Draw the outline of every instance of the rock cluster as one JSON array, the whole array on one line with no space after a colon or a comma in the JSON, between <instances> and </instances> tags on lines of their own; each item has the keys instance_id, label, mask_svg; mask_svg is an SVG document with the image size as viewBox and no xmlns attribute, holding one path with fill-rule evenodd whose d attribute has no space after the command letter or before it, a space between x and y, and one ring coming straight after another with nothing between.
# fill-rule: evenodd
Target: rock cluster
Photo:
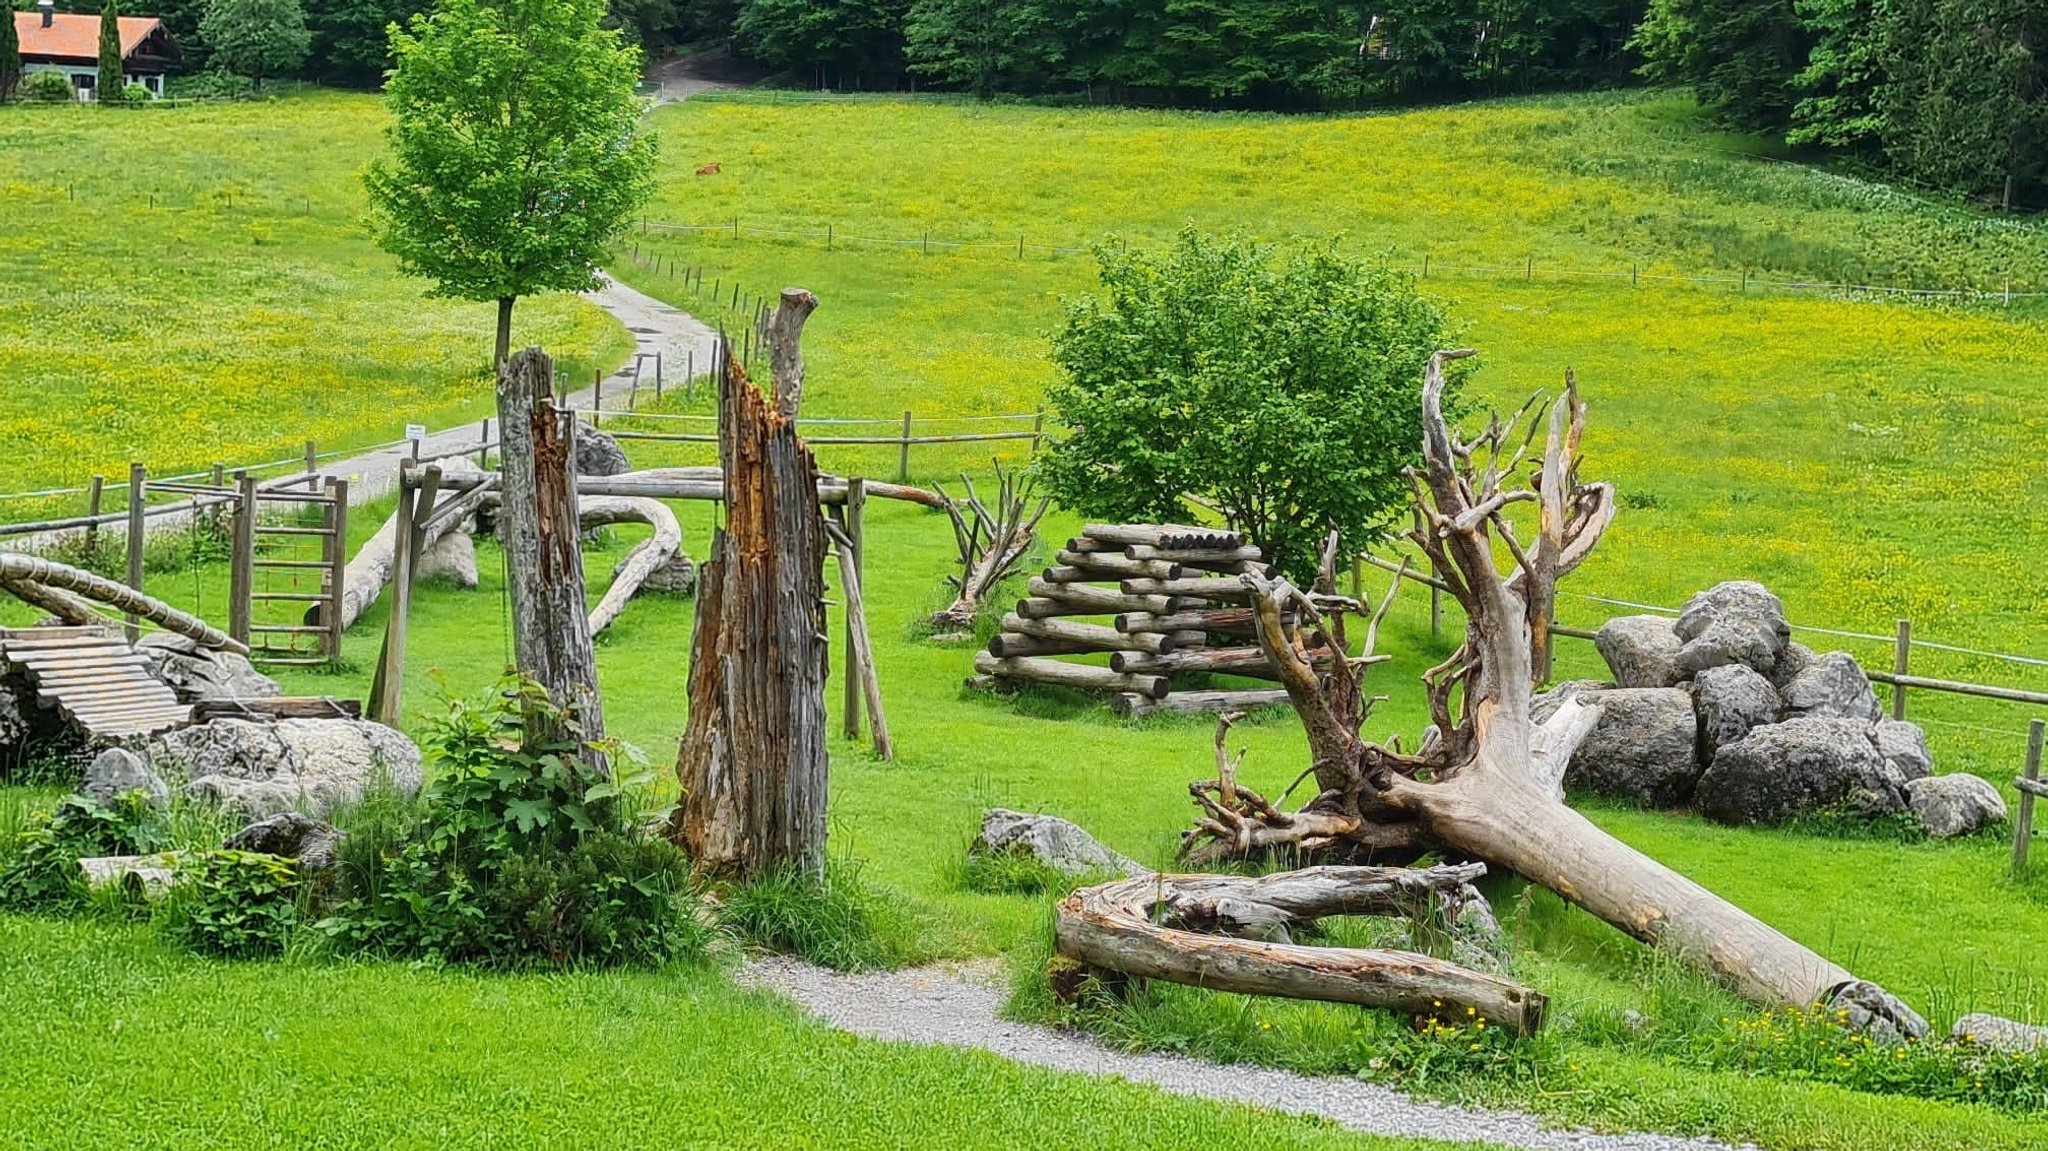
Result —
<instances>
[{"instance_id":1,"label":"rock cluster","mask_svg":"<svg viewBox=\"0 0 2048 1151\"><path fill-rule=\"evenodd\" d=\"M968 848L968 857L1010 855L1033 859L1046 867L1072 877L1102 874L1125 876L1149 872L1147 868L1103 845L1078 825L1059 817L995 808L985 812L982 830Z\"/></svg>"},{"instance_id":2,"label":"rock cluster","mask_svg":"<svg viewBox=\"0 0 2048 1151\"><path fill-rule=\"evenodd\" d=\"M144 746L152 768L192 795L209 800L255 820L293 810L317 815L361 798L372 785L380 783L414 794L423 782L419 748L397 731L370 721L339 719L294 719L271 722L220 719L201 725L170 730L148 737Z\"/></svg>"},{"instance_id":3,"label":"rock cluster","mask_svg":"<svg viewBox=\"0 0 2048 1151\"><path fill-rule=\"evenodd\" d=\"M1565 779L1570 787L1657 807L1692 806L1721 822L1775 824L1809 814L1830 813L1876 818L1910 812L1936 838L1963 835L2006 818L1997 788L1971 775L1934 776L1926 738L1917 725L1889 719L1861 666L1846 652L1816 653L1792 641L1780 599L1759 583L1735 580L1694 596L1677 619L1636 615L1610 620L1595 640L1615 683L1569 682L1547 692L1535 705L1539 721L1569 696L1602 706L1602 720L1575 753Z\"/></svg>"}]
</instances>

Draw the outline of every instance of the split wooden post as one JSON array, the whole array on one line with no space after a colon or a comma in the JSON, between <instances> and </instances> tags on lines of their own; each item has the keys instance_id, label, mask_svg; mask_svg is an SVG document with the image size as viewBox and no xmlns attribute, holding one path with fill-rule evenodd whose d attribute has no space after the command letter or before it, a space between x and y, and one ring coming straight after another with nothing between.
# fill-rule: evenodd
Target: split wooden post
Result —
<instances>
[{"instance_id":1,"label":"split wooden post","mask_svg":"<svg viewBox=\"0 0 2048 1151\"><path fill-rule=\"evenodd\" d=\"M89 550L96 541L99 529L98 518L101 514L104 480L102 475L94 474L90 480L88 490L88 522L85 528L85 532Z\"/></svg>"},{"instance_id":2,"label":"split wooden post","mask_svg":"<svg viewBox=\"0 0 2048 1151\"><path fill-rule=\"evenodd\" d=\"M850 571L850 578L841 579L850 586L843 588L844 644L843 676L844 680L843 731L847 740L859 740L861 732L862 683L865 673L861 665L855 628L862 625L855 612L854 589L862 573L863 516L865 497L865 481L861 476L848 477L846 503L835 510L844 528L846 540L839 548L850 553L841 560L843 571Z\"/></svg>"},{"instance_id":3,"label":"split wooden post","mask_svg":"<svg viewBox=\"0 0 2048 1151\"><path fill-rule=\"evenodd\" d=\"M128 482L126 580L127 586L139 593L144 591L144 549L146 534L146 467L139 462L132 462ZM125 616L125 634L129 643L134 644L140 637L139 617L131 612Z\"/></svg>"},{"instance_id":4,"label":"split wooden post","mask_svg":"<svg viewBox=\"0 0 2048 1151\"><path fill-rule=\"evenodd\" d=\"M604 377L602 369L594 369L593 404L591 423L592 428L598 428L602 426L603 402L603 393L602 388Z\"/></svg>"},{"instance_id":5,"label":"split wooden post","mask_svg":"<svg viewBox=\"0 0 2048 1151\"><path fill-rule=\"evenodd\" d=\"M1897 620L1894 660L1894 671L1897 676L1904 677L1908 674L1909 668L1911 641L1911 619L1902 618ZM1903 682L1893 684L1892 717L1896 720L1905 720L1907 712L1906 688Z\"/></svg>"},{"instance_id":6,"label":"split wooden post","mask_svg":"<svg viewBox=\"0 0 2048 1151\"><path fill-rule=\"evenodd\" d=\"M384 638L370 693L369 718L390 727L397 728L402 705L405 650L414 559L413 544L416 533L418 505L421 489L411 472L412 460L402 464L395 532L392 595ZM438 483L438 468L431 478Z\"/></svg>"},{"instance_id":7,"label":"split wooden post","mask_svg":"<svg viewBox=\"0 0 2048 1151\"><path fill-rule=\"evenodd\" d=\"M2033 825L2034 806L2037 796L2048 790L2039 781L2044 738L2044 720L2037 718L2030 722L2027 752L2023 775L2014 782L2019 791L2017 814L2014 823L2013 874L2017 877L2026 872Z\"/></svg>"},{"instance_id":8,"label":"split wooden post","mask_svg":"<svg viewBox=\"0 0 2048 1151\"><path fill-rule=\"evenodd\" d=\"M331 500L326 515L328 534L325 543L325 560L327 564L327 602L324 622L326 629L325 644L327 656L333 660L341 659L344 628L342 602L346 586L346 571L349 558L348 537L348 515L349 481L331 477L326 480L326 494Z\"/></svg>"},{"instance_id":9,"label":"split wooden post","mask_svg":"<svg viewBox=\"0 0 2048 1151\"><path fill-rule=\"evenodd\" d=\"M477 455L477 463L479 467L487 467L491 421L490 417L484 417L481 422L480 429L480 436Z\"/></svg>"},{"instance_id":10,"label":"split wooden post","mask_svg":"<svg viewBox=\"0 0 2048 1151\"><path fill-rule=\"evenodd\" d=\"M1037 454L1041 444L1045 413L1044 405L1039 405L1036 410L1029 451L1029 455L1034 459Z\"/></svg>"},{"instance_id":11,"label":"split wooden post","mask_svg":"<svg viewBox=\"0 0 2048 1151\"><path fill-rule=\"evenodd\" d=\"M694 347L686 350L685 390L687 399L694 399L695 372L694 367Z\"/></svg>"},{"instance_id":12,"label":"split wooden post","mask_svg":"<svg viewBox=\"0 0 2048 1151\"><path fill-rule=\"evenodd\" d=\"M662 398L664 385L663 373L664 367L663 353L658 350L655 354L656 377L655 382L655 391L657 402Z\"/></svg>"},{"instance_id":13,"label":"split wooden post","mask_svg":"<svg viewBox=\"0 0 2048 1151\"><path fill-rule=\"evenodd\" d=\"M317 445L316 440L308 439L304 445L304 469L305 483L309 490L317 487L317 476L319 471Z\"/></svg>"},{"instance_id":14,"label":"split wooden post","mask_svg":"<svg viewBox=\"0 0 2048 1151\"><path fill-rule=\"evenodd\" d=\"M233 512L230 568L229 617L229 636L238 642L248 645L252 630L254 552L255 530L258 505L258 484L256 478L245 471L238 471L235 477L238 490Z\"/></svg>"},{"instance_id":15,"label":"split wooden post","mask_svg":"<svg viewBox=\"0 0 2048 1151\"><path fill-rule=\"evenodd\" d=\"M907 483L908 475L908 462L911 444L912 424L912 412L906 409L903 413L899 460L898 483Z\"/></svg>"}]
</instances>

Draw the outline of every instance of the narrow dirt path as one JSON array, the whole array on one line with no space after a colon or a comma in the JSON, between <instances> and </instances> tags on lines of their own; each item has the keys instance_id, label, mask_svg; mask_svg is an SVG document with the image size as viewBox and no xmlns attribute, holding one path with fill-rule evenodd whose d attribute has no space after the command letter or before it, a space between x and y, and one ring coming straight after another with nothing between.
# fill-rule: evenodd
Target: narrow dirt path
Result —
<instances>
[{"instance_id":1,"label":"narrow dirt path","mask_svg":"<svg viewBox=\"0 0 2048 1151\"><path fill-rule=\"evenodd\" d=\"M1730 1145L1711 1140L1638 1133L1612 1135L1547 1128L1529 1114L1420 1102L1389 1088L1354 1079L1310 1076L1242 1065L1222 1065L1178 1056L1116 1051L1083 1034L1005 1020L999 1014L1006 995L991 965L943 966L847 975L781 956L750 962L739 976L744 985L776 990L837 1029L874 1039L984 1050L1023 1064L1094 1075L1112 1075L1173 1093L1326 1118L1349 1130L1378 1135L1482 1142L1529 1151L1730 1151Z\"/></svg>"}]
</instances>

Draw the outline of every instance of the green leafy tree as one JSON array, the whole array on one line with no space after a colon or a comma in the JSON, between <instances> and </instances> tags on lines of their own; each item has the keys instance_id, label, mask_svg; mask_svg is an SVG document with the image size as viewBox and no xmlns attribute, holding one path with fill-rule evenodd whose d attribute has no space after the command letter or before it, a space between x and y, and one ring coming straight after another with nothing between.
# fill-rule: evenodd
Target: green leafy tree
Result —
<instances>
[{"instance_id":1,"label":"green leafy tree","mask_svg":"<svg viewBox=\"0 0 2048 1151\"><path fill-rule=\"evenodd\" d=\"M5 19L0 19L0 103L12 99L21 80L23 70L18 33L15 28L12 4L0 6L5 15Z\"/></svg>"},{"instance_id":2,"label":"green leafy tree","mask_svg":"<svg viewBox=\"0 0 2048 1151\"><path fill-rule=\"evenodd\" d=\"M1814 39L1805 67L1794 76L1794 87L1802 94L1792 110L1792 129L1787 133L1788 142L1838 148L1857 148L1882 136L1886 122L1876 100L1886 77L1885 61L1889 46L1891 0L1796 0L1797 12Z\"/></svg>"},{"instance_id":3,"label":"green leafy tree","mask_svg":"<svg viewBox=\"0 0 2048 1151\"><path fill-rule=\"evenodd\" d=\"M1791 0L1654 0L1631 45L1645 56L1644 74L1657 80L1691 85L1698 103L1732 124L1749 129L1783 129L1798 98L1793 79L1806 65L1812 37Z\"/></svg>"},{"instance_id":4,"label":"green leafy tree","mask_svg":"<svg viewBox=\"0 0 2048 1151\"><path fill-rule=\"evenodd\" d=\"M1199 501L1217 508L1297 580L1312 577L1323 538L1335 529L1350 547L1380 539L1409 503L1404 468L1416 461L1421 438L1420 381L1428 357L1452 338L1445 315L1406 274L1346 259L1329 244L1303 246L1284 255L1246 241L1205 238L1190 228L1159 256L1098 249L1104 295L1073 301L1053 344L1060 377L1047 393L1065 431L1054 437L1038 466L1051 495L1083 514L1121 521L1186 522Z\"/></svg>"},{"instance_id":5,"label":"green leafy tree","mask_svg":"<svg viewBox=\"0 0 2048 1151\"><path fill-rule=\"evenodd\" d=\"M311 41L300 0L209 0L199 30L209 46L211 61L231 72L250 78L259 91L265 78L291 74L303 64Z\"/></svg>"},{"instance_id":6,"label":"green leafy tree","mask_svg":"<svg viewBox=\"0 0 2048 1151\"><path fill-rule=\"evenodd\" d=\"M374 86L380 84L391 63L389 26L403 22L428 5L427 0L302 0L309 40L306 73L324 82L353 86Z\"/></svg>"},{"instance_id":7,"label":"green leafy tree","mask_svg":"<svg viewBox=\"0 0 2048 1151\"><path fill-rule=\"evenodd\" d=\"M395 68L385 90L394 122L387 131L389 154L374 162L365 176L378 241L409 273L433 280L435 295L497 303L496 363L509 356L513 306L519 297L537 292L589 290L599 284L598 267L652 189L655 142L640 129L639 53L614 30L599 27L606 10L601 0L447 0L392 34Z\"/></svg>"},{"instance_id":8,"label":"green leafy tree","mask_svg":"<svg viewBox=\"0 0 2048 1151\"><path fill-rule=\"evenodd\" d=\"M735 39L750 56L770 65L804 75L815 75L821 85L842 87L872 79L890 81L900 76L904 68L904 29L907 6L904 0L749 0L740 11L733 28Z\"/></svg>"},{"instance_id":9,"label":"green leafy tree","mask_svg":"<svg viewBox=\"0 0 2048 1151\"><path fill-rule=\"evenodd\" d=\"M95 89L95 100L105 104L119 103L125 90L125 81L119 24L118 0L107 0L102 10L98 41L98 62Z\"/></svg>"},{"instance_id":10,"label":"green leafy tree","mask_svg":"<svg viewBox=\"0 0 2048 1151\"><path fill-rule=\"evenodd\" d=\"M1962 193L1991 195L2007 203L2048 181L2048 7L2035 0L1932 0L1900 6L1887 23L1886 79L1874 100L1884 120L1883 146L1892 167L1911 178Z\"/></svg>"},{"instance_id":11,"label":"green leafy tree","mask_svg":"<svg viewBox=\"0 0 2048 1151\"><path fill-rule=\"evenodd\" d=\"M911 0L905 31L906 55L911 69L968 90L984 100L999 91L1028 91L1041 87L1065 53L1047 0Z\"/></svg>"}]
</instances>

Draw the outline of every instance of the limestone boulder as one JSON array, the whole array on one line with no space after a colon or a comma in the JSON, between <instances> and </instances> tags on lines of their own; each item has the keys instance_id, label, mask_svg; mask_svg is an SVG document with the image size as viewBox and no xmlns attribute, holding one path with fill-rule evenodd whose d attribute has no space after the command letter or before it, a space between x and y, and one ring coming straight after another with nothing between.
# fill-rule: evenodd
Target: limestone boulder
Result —
<instances>
[{"instance_id":1,"label":"limestone boulder","mask_svg":"<svg viewBox=\"0 0 2048 1151\"><path fill-rule=\"evenodd\" d=\"M1802 815L1836 811L1873 818L1906 810L1906 777L1879 753L1870 722L1835 717L1801 716L1751 730L1744 738L1719 746L1699 780L1695 799L1700 810L1711 818L1730 824L1777 824Z\"/></svg>"},{"instance_id":2,"label":"limestone boulder","mask_svg":"<svg viewBox=\"0 0 2048 1151\"><path fill-rule=\"evenodd\" d=\"M1932 774L1933 761L1925 733L1917 724L1885 718L1879 720L1873 730L1873 739L1882 757L1908 781Z\"/></svg>"},{"instance_id":3,"label":"limestone boulder","mask_svg":"<svg viewBox=\"0 0 2048 1151\"><path fill-rule=\"evenodd\" d=\"M1771 674L1791 639L1781 600L1761 584L1750 581L1728 581L1695 595L1685 606L1673 628L1682 645L1675 661L1684 678L1709 668L1739 663L1767 676Z\"/></svg>"},{"instance_id":4,"label":"limestone boulder","mask_svg":"<svg viewBox=\"0 0 2048 1151\"><path fill-rule=\"evenodd\" d=\"M1150 870L1102 845L1080 826L1059 817L996 808L986 811L981 832L968 848L968 857L1006 855L1028 857L1060 873L1074 877L1103 874L1126 875L1145 873Z\"/></svg>"},{"instance_id":5,"label":"limestone boulder","mask_svg":"<svg viewBox=\"0 0 2048 1151\"><path fill-rule=\"evenodd\" d=\"M144 743L151 765L168 780L182 783L188 791L258 819L293 809L319 816L339 804L358 801L372 785L382 782L406 794L416 793L423 782L419 748L395 730L369 721L342 719L291 719L272 722L220 719L201 725L158 733Z\"/></svg>"},{"instance_id":6,"label":"limestone boulder","mask_svg":"<svg viewBox=\"0 0 2048 1151\"><path fill-rule=\"evenodd\" d=\"M1620 686L1626 688L1660 688L1674 686L1685 677L1678 667L1678 657L1683 645L1677 634L1674 621L1663 616L1640 615L1612 618L1596 632L1594 644Z\"/></svg>"},{"instance_id":7,"label":"limestone boulder","mask_svg":"<svg viewBox=\"0 0 2048 1151\"><path fill-rule=\"evenodd\" d=\"M1951 1031L1952 1041L1986 1050L2007 1053L2027 1053L2048 1049L2048 1027L2027 1024L1986 1013L1973 1013L1958 1017Z\"/></svg>"},{"instance_id":8,"label":"limestone boulder","mask_svg":"<svg viewBox=\"0 0 2048 1151\"><path fill-rule=\"evenodd\" d=\"M207 700L235 700L278 697L284 693L276 681L257 670L246 657L234 653L204 648L188 637L169 633L155 633L143 638L138 645L138 651L149 659L151 674L172 688L181 703L189 703Z\"/></svg>"},{"instance_id":9,"label":"limestone boulder","mask_svg":"<svg viewBox=\"0 0 2048 1151\"><path fill-rule=\"evenodd\" d=\"M1700 722L1702 756L1708 760L1721 745L1742 739L1754 728L1776 722L1782 706L1782 699L1767 678L1745 665L1729 664L1702 670L1693 680L1693 691Z\"/></svg>"},{"instance_id":10,"label":"limestone boulder","mask_svg":"<svg viewBox=\"0 0 2048 1151\"><path fill-rule=\"evenodd\" d=\"M478 586L478 572L474 539L469 533L451 531L438 539L421 554L416 576L422 581L434 581L466 590L475 590Z\"/></svg>"},{"instance_id":11,"label":"limestone boulder","mask_svg":"<svg viewBox=\"0 0 2048 1151\"><path fill-rule=\"evenodd\" d=\"M666 563L652 572L636 591L634 595L657 594L688 596L695 591L697 580L697 571L691 559L679 551ZM626 557L622 557L612 572L615 581L625 564Z\"/></svg>"},{"instance_id":12,"label":"limestone boulder","mask_svg":"<svg viewBox=\"0 0 2048 1151\"><path fill-rule=\"evenodd\" d=\"M286 811L252 823L231 835L222 843L225 849L263 853L297 860L302 869L310 872L327 870L334 866L337 848L346 837L346 833L326 822L295 811Z\"/></svg>"},{"instance_id":13,"label":"limestone boulder","mask_svg":"<svg viewBox=\"0 0 2048 1151\"><path fill-rule=\"evenodd\" d=\"M579 425L575 430L574 445L576 474L586 476L609 476L621 474L630 470L631 466L624 451L612 436L586 425Z\"/></svg>"},{"instance_id":14,"label":"limestone boulder","mask_svg":"<svg viewBox=\"0 0 2048 1151\"><path fill-rule=\"evenodd\" d=\"M1864 671L1849 653L1836 651L1815 656L1806 668L1788 682L1783 691L1786 713L1793 716L1833 717L1874 722L1883 716L1883 708Z\"/></svg>"},{"instance_id":15,"label":"limestone boulder","mask_svg":"<svg viewBox=\"0 0 2048 1151\"><path fill-rule=\"evenodd\" d=\"M1691 796L1702 769L1697 754L1698 722L1690 693L1678 687L1579 690L1578 700L1601 707L1600 720L1575 751L1564 778L1567 788L1623 799L1645 806L1663 808L1681 805Z\"/></svg>"},{"instance_id":16,"label":"limestone boulder","mask_svg":"<svg viewBox=\"0 0 2048 1151\"><path fill-rule=\"evenodd\" d=\"M168 809L170 796L168 784L142 756L123 748L110 748L101 752L87 768L80 791L102 807L112 807L122 796L132 793L142 793L151 809L162 811Z\"/></svg>"},{"instance_id":17,"label":"limestone boulder","mask_svg":"<svg viewBox=\"0 0 2048 1151\"><path fill-rule=\"evenodd\" d=\"M2004 822L2007 817L2006 805L1997 788L1982 778L1965 772L1911 779L1905 784L1909 808L1930 836L1943 839L1966 835Z\"/></svg>"}]
</instances>

